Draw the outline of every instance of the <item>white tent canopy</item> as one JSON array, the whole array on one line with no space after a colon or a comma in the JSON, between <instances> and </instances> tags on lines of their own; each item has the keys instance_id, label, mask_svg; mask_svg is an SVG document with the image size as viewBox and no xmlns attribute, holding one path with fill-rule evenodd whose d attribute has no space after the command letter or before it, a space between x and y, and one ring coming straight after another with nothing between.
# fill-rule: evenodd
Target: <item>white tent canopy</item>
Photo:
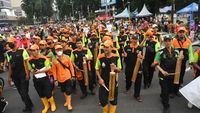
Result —
<instances>
[{"instance_id":1,"label":"white tent canopy","mask_svg":"<svg viewBox=\"0 0 200 113\"><path fill-rule=\"evenodd\" d=\"M127 8L125 9L124 10L124 11L119 14L113 17L118 18L129 18L130 17L130 13Z\"/></svg>"},{"instance_id":2,"label":"white tent canopy","mask_svg":"<svg viewBox=\"0 0 200 113\"><path fill-rule=\"evenodd\" d=\"M140 13L136 15L136 17L140 17L151 16L153 14L151 13L150 13L146 7L145 3Z\"/></svg>"}]
</instances>

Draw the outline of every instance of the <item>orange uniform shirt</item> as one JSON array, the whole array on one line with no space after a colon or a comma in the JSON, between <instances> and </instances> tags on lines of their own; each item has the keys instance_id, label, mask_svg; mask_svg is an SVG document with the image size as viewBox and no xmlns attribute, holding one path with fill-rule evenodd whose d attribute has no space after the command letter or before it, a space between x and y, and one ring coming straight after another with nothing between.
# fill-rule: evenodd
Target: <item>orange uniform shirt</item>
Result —
<instances>
[{"instance_id":1,"label":"orange uniform shirt","mask_svg":"<svg viewBox=\"0 0 200 113\"><path fill-rule=\"evenodd\" d=\"M61 83L67 81L65 80L69 80L73 75L74 77L74 68L71 60L68 56L62 55L61 62L67 67L69 67L69 69L63 67L57 59L59 58L57 56L53 61L52 68L54 79Z\"/></svg>"}]
</instances>

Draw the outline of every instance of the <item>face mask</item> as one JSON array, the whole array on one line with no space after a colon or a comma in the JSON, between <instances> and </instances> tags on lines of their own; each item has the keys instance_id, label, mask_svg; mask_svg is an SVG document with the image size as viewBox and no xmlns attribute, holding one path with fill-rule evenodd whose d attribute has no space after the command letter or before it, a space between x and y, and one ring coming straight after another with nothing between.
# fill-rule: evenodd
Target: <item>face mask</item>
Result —
<instances>
[{"instance_id":1,"label":"face mask","mask_svg":"<svg viewBox=\"0 0 200 113\"><path fill-rule=\"evenodd\" d=\"M13 43L9 43L9 46L12 50L15 46L15 44Z\"/></svg>"},{"instance_id":2,"label":"face mask","mask_svg":"<svg viewBox=\"0 0 200 113\"><path fill-rule=\"evenodd\" d=\"M63 51L58 51L57 54L59 56L61 56L63 53Z\"/></svg>"}]
</instances>

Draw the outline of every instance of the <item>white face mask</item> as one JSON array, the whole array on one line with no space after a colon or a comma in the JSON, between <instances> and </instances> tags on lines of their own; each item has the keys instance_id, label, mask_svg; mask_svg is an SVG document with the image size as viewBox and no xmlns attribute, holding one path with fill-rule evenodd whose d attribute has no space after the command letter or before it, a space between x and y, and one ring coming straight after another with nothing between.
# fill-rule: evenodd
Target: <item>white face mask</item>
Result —
<instances>
[{"instance_id":1,"label":"white face mask","mask_svg":"<svg viewBox=\"0 0 200 113\"><path fill-rule=\"evenodd\" d=\"M61 56L63 53L63 51L58 51L57 54L59 56Z\"/></svg>"}]
</instances>

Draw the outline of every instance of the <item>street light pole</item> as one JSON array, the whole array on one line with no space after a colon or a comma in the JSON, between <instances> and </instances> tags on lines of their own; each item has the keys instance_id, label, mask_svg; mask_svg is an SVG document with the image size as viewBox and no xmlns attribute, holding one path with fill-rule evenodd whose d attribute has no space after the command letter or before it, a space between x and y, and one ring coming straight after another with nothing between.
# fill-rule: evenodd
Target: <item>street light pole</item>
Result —
<instances>
[{"instance_id":1,"label":"street light pole","mask_svg":"<svg viewBox=\"0 0 200 113\"><path fill-rule=\"evenodd\" d=\"M70 1L72 8L72 16L74 20L74 5L73 0Z\"/></svg>"},{"instance_id":2,"label":"street light pole","mask_svg":"<svg viewBox=\"0 0 200 113\"><path fill-rule=\"evenodd\" d=\"M175 0L171 0L172 11L171 12L171 20L173 24L174 22L174 18L175 6Z\"/></svg>"},{"instance_id":3,"label":"street light pole","mask_svg":"<svg viewBox=\"0 0 200 113\"><path fill-rule=\"evenodd\" d=\"M105 0L106 4L106 16L108 13L108 4L107 0Z\"/></svg>"},{"instance_id":4,"label":"street light pole","mask_svg":"<svg viewBox=\"0 0 200 113\"><path fill-rule=\"evenodd\" d=\"M128 11L129 11L129 13L130 13L130 2L129 1L127 3L128 4ZM130 19L130 16L129 16L129 19ZM130 14L129 14L130 15Z\"/></svg>"}]
</instances>

